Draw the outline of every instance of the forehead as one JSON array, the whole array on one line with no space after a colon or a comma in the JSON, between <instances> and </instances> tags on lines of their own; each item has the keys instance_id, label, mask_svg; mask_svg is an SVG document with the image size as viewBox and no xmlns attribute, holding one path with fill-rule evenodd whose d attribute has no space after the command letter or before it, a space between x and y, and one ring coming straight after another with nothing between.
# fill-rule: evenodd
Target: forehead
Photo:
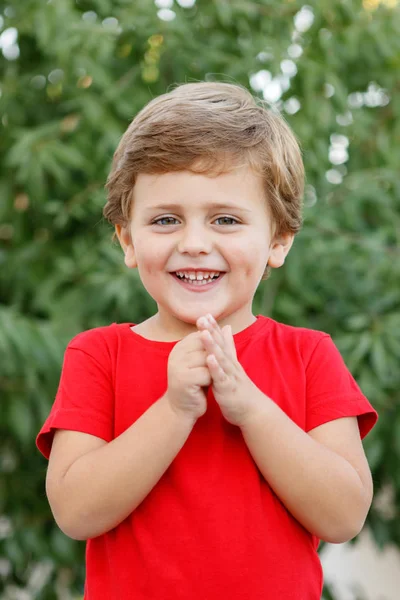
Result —
<instances>
[{"instance_id":1,"label":"forehead","mask_svg":"<svg viewBox=\"0 0 400 600\"><path fill-rule=\"evenodd\" d=\"M241 167L214 176L196 173L190 171L170 172L163 174L140 174L137 178L134 189L134 203L135 209L145 210L162 205L183 205L189 207L211 205L223 205L235 207L250 211L259 208L265 208L267 204L261 178L249 167Z\"/></svg>"}]
</instances>

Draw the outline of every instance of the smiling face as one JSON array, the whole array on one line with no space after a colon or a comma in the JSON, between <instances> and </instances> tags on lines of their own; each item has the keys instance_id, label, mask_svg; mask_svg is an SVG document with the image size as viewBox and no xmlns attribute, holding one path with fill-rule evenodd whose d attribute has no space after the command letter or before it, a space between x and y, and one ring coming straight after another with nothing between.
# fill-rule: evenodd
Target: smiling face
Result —
<instances>
[{"instance_id":1,"label":"smiling face","mask_svg":"<svg viewBox=\"0 0 400 600\"><path fill-rule=\"evenodd\" d=\"M125 264L131 268L137 267L143 284L159 307L154 323L159 332L168 332L177 339L197 329L195 323L200 316L211 313L221 326L230 323L234 334L253 323L252 301L267 264L275 268L282 265L293 240L291 233L276 239L271 238L272 225L260 178L248 167L241 167L213 177L186 171L154 175L140 174L135 184L132 217L128 228L116 227L116 232L125 254Z\"/></svg>"}]
</instances>

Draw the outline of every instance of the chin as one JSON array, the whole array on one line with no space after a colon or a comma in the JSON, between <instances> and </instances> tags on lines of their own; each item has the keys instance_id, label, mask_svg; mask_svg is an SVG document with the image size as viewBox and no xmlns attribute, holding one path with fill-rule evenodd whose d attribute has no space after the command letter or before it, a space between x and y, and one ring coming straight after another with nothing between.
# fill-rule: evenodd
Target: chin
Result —
<instances>
[{"instance_id":1,"label":"chin","mask_svg":"<svg viewBox=\"0 0 400 600\"><path fill-rule=\"evenodd\" d=\"M176 314L175 317L180 321L189 325L196 325L197 320L202 316L203 316L208 313L207 312L202 311L198 312L189 314L191 315L183 314Z\"/></svg>"},{"instance_id":2,"label":"chin","mask_svg":"<svg viewBox=\"0 0 400 600\"><path fill-rule=\"evenodd\" d=\"M196 325L197 320L201 317L207 315L205 314L211 313L216 320L218 318L212 309L208 308L207 309L191 310L190 312L174 313L175 318L176 318L180 321L189 325Z\"/></svg>"}]
</instances>

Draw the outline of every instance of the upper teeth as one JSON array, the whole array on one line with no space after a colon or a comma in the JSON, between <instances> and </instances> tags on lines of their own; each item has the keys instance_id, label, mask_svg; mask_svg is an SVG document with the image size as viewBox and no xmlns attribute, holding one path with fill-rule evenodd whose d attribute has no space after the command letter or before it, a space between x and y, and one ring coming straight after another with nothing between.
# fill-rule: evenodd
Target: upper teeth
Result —
<instances>
[{"instance_id":1,"label":"upper teeth","mask_svg":"<svg viewBox=\"0 0 400 600\"><path fill-rule=\"evenodd\" d=\"M179 277L183 277L187 278L191 280L201 280L209 278L212 278L219 275L221 273L219 272L212 272L192 271L188 272L184 271L177 271L176 273Z\"/></svg>"}]
</instances>

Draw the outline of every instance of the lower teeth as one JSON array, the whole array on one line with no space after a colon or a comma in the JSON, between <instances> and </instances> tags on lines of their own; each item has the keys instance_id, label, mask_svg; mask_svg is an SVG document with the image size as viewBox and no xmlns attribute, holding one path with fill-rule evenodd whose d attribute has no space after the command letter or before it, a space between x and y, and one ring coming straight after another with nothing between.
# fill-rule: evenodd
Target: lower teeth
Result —
<instances>
[{"instance_id":1,"label":"lower teeth","mask_svg":"<svg viewBox=\"0 0 400 600\"><path fill-rule=\"evenodd\" d=\"M212 279L208 280L196 280L184 279L182 280L193 285L195 285L199 286L208 284L212 282L213 281Z\"/></svg>"},{"instance_id":2,"label":"lower teeth","mask_svg":"<svg viewBox=\"0 0 400 600\"><path fill-rule=\"evenodd\" d=\"M195 280L184 278L177 277L180 279L180 280L190 284L200 286L209 284L218 278L216 277L209 279L209 278L201 280Z\"/></svg>"}]
</instances>

